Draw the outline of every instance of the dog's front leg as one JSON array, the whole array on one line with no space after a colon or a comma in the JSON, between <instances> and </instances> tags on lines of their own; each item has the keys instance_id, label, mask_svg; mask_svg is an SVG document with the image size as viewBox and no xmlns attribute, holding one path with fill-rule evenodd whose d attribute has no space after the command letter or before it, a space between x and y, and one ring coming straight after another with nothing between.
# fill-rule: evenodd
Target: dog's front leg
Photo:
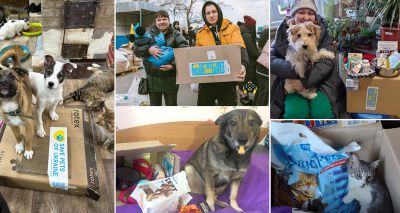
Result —
<instances>
[{"instance_id":1,"label":"dog's front leg","mask_svg":"<svg viewBox=\"0 0 400 213\"><path fill-rule=\"evenodd\" d=\"M47 134L46 133L43 127L43 120L42 116L44 109L43 104L39 103L41 102L39 100L36 110L36 124L37 134L39 137L43 137Z\"/></svg>"},{"instance_id":2,"label":"dog's front leg","mask_svg":"<svg viewBox=\"0 0 400 213\"><path fill-rule=\"evenodd\" d=\"M21 154L24 150L24 143L22 135L20 131L20 127L19 126L9 125L17 141L17 145L16 143L15 148L17 154Z\"/></svg>"},{"instance_id":3,"label":"dog's front leg","mask_svg":"<svg viewBox=\"0 0 400 213\"><path fill-rule=\"evenodd\" d=\"M26 133L25 150L24 155L26 159L32 159L33 155L32 143L33 139L34 129L34 124L33 120L29 120L25 126L26 128Z\"/></svg>"},{"instance_id":4,"label":"dog's front leg","mask_svg":"<svg viewBox=\"0 0 400 213\"><path fill-rule=\"evenodd\" d=\"M215 211L215 203L216 197L214 185L214 179L213 174L211 174L208 172L206 172L205 179L206 197L206 201L209 206L211 210L211 211Z\"/></svg>"},{"instance_id":5,"label":"dog's front leg","mask_svg":"<svg viewBox=\"0 0 400 213\"><path fill-rule=\"evenodd\" d=\"M236 180L232 181L231 185L230 202L231 207L235 209L237 211L243 211L239 206L236 199L237 199L237 197L239 189L241 183L241 179L234 179Z\"/></svg>"},{"instance_id":6,"label":"dog's front leg","mask_svg":"<svg viewBox=\"0 0 400 213\"><path fill-rule=\"evenodd\" d=\"M55 111L56 108L58 104L58 102L55 102L55 103L51 105L49 112L50 118L55 121L58 120L59 116L58 115Z\"/></svg>"}]
</instances>

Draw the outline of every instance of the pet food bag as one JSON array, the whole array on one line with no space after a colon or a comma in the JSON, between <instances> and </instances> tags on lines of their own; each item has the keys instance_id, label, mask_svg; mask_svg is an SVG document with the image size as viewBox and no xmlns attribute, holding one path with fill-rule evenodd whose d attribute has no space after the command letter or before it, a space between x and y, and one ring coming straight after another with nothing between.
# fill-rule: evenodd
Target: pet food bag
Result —
<instances>
[{"instance_id":1,"label":"pet food bag","mask_svg":"<svg viewBox=\"0 0 400 213\"><path fill-rule=\"evenodd\" d=\"M170 177L149 182L143 184L139 183L136 188L131 195L138 203L143 212L144 213L173 213L178 211L178 205L186 205L192 198L189 194L190 190L191 191L186 178L186 173L183 171Z\"/></svg>"},{"instance_id":2,"label":"pet food bag","mask_svg":"<svg viewBox=\"0 0 400 213\"><path fill-rule=\"evenodd\" d=\"M339 151L334 149L326 144L315 134L310 129L303 125L291 123L282 123L272 122L271 126L272 128L271 140L272 146L272 165L283 177L287 183L292 202L294 206L308 211L325 212L357 212L358 205L356 200L349 204L344 204L342 200L348 191L348 178L346 162L349 157L347 153L356 151L362 148L355 142L353 142Z\"/></svg>"}]
</instances>

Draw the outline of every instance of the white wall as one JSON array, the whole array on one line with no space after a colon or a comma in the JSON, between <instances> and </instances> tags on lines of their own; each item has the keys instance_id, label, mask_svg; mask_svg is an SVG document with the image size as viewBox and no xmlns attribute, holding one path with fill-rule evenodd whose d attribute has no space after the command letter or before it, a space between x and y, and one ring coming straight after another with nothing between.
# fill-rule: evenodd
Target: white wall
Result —
<instances>
[{"instance_id":1,"label":"white wall","mask_svg":"<svg viewBox=\"0 0 400 213\"><path fill-rule=\"evenodd\" d=\"M140 106L136 107L128 106L118 106L116 109L116 125L119 130L143 125L158 123L170 122L179 121L206 121L210 119L214 121L221 115L226 112L228 112L236 108L239 109L245 108L249 108L249 107L180 107L146 107ZM255 110L261 117L263 121L263 127L268 127L269 107L250 107L250 109Z\"/></svg>"}]
</instances>

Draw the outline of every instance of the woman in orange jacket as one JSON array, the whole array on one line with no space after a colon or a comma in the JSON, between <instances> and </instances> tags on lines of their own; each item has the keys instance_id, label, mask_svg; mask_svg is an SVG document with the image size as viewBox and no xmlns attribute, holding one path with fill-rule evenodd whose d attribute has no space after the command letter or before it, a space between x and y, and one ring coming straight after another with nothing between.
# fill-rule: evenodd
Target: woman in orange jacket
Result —
<instances>
[{"instance_id":1,"label":"woman in orange jacket","mask_svg":"<svg viewBox=\"0 0 400 213\"><path fill-rule=\"evenodd\" d=\"M223 15L219 5L212 1L208 1L203 4L202 13L203 19L205 23L204 27L199 30L196 36L196 46L211 46L216 45L239 44L241 45L241 69L238 76L238 81L243 82L246 74L246 69L248 62L248 57L244 42L240 32L240 27L228 20L223 18ZM200 83L199 88L197 106L211 106L215 105L215 101L217 101L219 106L237 106L237 95L236 88L237 82L220 82L216 83Z\"/></svg>"}]
</instances>

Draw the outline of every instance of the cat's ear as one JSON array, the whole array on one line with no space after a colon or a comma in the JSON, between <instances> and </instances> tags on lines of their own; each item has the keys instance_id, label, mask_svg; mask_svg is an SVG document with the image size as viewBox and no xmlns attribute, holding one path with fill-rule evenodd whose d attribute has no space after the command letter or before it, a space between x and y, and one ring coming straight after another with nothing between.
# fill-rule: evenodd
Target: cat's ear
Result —
<instances>
[{"instance_id":1,"label":"cat's ear","mask_svg":"<svg viewBox=\"0 0 400 213\"><path fill-rule=\"evenodd\" d=\"M370 166L376 169L379 165L380 161L380 159L379 159L375 161L370 164Z\"/></svg>"},{"instance_id":2,"label":"cat's ear","mask_svg":"<svg viewBox=\"0 0 400 213\"><path fill-rule=\"evenodd\" d=\"M349 156L348 166L351 168L355 168L359 167L360 162L359 159L356 154L351 154L350 158Z\"/></svg>"}]
</instances>

